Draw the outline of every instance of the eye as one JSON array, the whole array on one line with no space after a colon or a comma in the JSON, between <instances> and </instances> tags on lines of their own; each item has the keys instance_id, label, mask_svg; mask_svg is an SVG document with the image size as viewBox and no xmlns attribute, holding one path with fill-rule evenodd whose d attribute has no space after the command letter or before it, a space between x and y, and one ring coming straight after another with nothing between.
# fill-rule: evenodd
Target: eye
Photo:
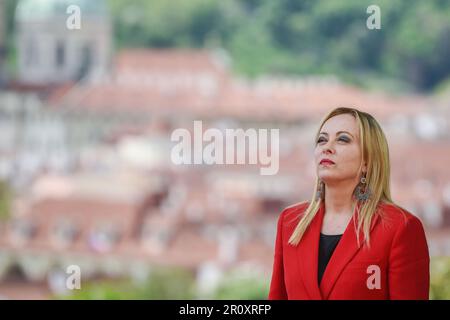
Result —
<instances>
[{"instance_id":1,"label":"eye","mask_svg":"<svg viewBox=\"0 0 450 320\"><path fill-rule=\"evenodd\" d=\"M344 136L341 136L337 139L340 141L346 142L350 142L350 139L348 137Z\"/></svg>"},{"instance_id":2,"label":"eye","mask_svg":"<svg viewBox=\"0 0 450 320\"><path fill-rule=\"evenodd\" d=\"M325 140L325 138L323 137L319 137L316 142L319 143L326 141Z\"/></svg>"}]
</instances>

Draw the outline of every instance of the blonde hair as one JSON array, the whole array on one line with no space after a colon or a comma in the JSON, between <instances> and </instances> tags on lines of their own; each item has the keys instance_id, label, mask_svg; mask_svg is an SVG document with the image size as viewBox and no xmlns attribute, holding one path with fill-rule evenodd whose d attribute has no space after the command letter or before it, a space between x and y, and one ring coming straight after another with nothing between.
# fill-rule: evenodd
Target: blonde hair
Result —
<instances>
[{"instance_id":1,"label":"blonde hair","mask_svg":"<svg viewBox=\"0 0 450 320\"><path fill-rule=\"evenodd\" d=\"M357 217L357 226L355 223L358 245L360 247L360 242L359 235L362 228L364 239L368 246L370 246L370 230L373 219L377 214L381 214L378 210L378 206L380 202L393 204L390 192L390 168L388 144L385 136L379 124L370 114L358 110L354 108L340 107L333 110L324 117L316 134L316 142L321 129L325 122L332 117L343 114L349 114L355 117L359 126L360 140L360 147L362 151L362 155L360 171L364 161L367 165L366 180L366 185L371 191L369 199L362 201L357 201L356 205ZM320 181L317 176L313 196L290 238L289 243L294 246L298 244L318 211L323 201L324 189L321 198L317 196Z\"/></svg>"}]
</instances>

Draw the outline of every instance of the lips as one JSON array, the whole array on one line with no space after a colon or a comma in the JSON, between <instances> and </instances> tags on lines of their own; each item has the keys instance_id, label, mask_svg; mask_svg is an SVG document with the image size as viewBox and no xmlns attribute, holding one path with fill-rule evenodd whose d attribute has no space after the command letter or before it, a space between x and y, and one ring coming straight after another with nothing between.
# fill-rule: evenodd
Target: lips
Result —
<instances>
[{"instance_id":1,"label":"lips","mask_svg":"<svg viewBox=\"0 0 450 320\"><path fill-rule=\"evenodd\" d=\"M334 164L335 164L334 162L328 159L322 159L320 162L320 164L324 165L326 164L331 164L329 165Z\"/></svg>"}]
</instances>

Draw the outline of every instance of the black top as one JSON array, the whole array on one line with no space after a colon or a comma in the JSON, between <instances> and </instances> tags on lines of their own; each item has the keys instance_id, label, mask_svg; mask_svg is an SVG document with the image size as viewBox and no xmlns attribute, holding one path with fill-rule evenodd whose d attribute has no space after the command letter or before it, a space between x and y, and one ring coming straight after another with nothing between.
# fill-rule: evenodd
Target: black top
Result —
<instances>
[{"instance_id":1,"label":"black top","mask_svg":"<svg viewBox=\"0 0 450 320\"><path fill-rule=\"evenodd\" d=\"M320 286L320 284L323 274L330 259L342 235L325 235L320 232L319 250L318 265L318 282Z\"/></svg>"}]
</instances>

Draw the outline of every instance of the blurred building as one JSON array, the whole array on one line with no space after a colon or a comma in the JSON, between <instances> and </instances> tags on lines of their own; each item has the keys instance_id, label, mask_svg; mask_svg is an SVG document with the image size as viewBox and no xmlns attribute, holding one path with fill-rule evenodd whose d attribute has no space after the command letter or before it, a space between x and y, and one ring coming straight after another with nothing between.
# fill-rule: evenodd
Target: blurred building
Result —
<instances>
[{"instance_id":1,"label":"blurred building","mask_svg":"<svg viewBox=\"0 0 450 320\"><path fill-rule=\"evenodd\" d=\"M19 79L21 83L44 85L75 81L87 78L100 77L109 69L112 45L111 21L104 0L95 1L83 0L22 0L18 2L16 13L16 30ZM69 29L66 23L70 15L69 6L78 6L82 19L80 29Z\"/></svg>"},{"instance_id":2,"label":"blurred building","mask_svg":"<svg viewBox=\"0 0 450 320\"><path fill-rule=\"evenodd\" d=\"M66 142L66 130L59 116L44 106L42 101L37 93L23 93L11 91L2 91L0 95L0 129L2 133L0 137L0 179L8 180L15 189L20 192L39 174L46 171L55 172L67 172L73 164L70 160Z\"/></svg>"}]
</instances>

